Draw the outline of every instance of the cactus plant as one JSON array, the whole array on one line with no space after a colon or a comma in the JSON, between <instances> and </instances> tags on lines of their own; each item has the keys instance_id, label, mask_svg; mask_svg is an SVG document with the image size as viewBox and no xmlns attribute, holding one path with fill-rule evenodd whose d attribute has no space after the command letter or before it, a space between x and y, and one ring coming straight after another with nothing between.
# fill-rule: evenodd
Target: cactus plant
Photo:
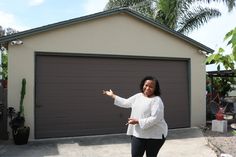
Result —
<instances>
[{"instance_id":1,"label":"cactus plant","mask_svg":"<svg viewBox=\"0 0 236 157\"><path fill-rule=\"evenodd\" d=\"M23 78L21 83L22 87L21 85L20 101L20 105L19 110L15 116L15 109L11 107L10 109L9 107L9 115L11 119L10 124L12 131L13 137L15 144L19 145L23 144L27 144L29 136L30 131L30 127L24 125L25 121L24 112L24 107L23 102L24 104L24 99L26 92L26 80L27 79Z\"/></svg>"},{"instance_id":2,"label":"cactus plant","mask_svg":"<svg viewBox=\"0 0 236 157\"><path fill-rule=\"evenodd\" d=\"M20 106L19 113L20 111L20 116L24 117L24 107L23 103L26 91L26 80L24 77L22 80L21 93L20 102Z\"/></svg>"},{"instance_id":3,"label":"cactus plant","mask_svg":"<svg viewBox=\"0 0 236 157\"><path fill-rule=\"evenodd\" d=\"M23 104L26 91L26 80L27 79L23 78L21 84L20 102L19 106L19 110L16 114L15 111L14 107L11 111L12 111L10 115L11 117L10 125L12 128L14 130L20 127L23 127L24 125L25 120L24 113L24 106Z\"/></svg>"}]
</instances>

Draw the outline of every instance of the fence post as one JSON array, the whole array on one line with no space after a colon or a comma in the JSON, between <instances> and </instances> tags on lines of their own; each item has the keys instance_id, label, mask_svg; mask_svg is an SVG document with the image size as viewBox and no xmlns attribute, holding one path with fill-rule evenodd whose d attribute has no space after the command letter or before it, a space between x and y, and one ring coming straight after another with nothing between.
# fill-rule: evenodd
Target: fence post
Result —
<instances>
[{"instance_id":1,"label":"fence post","mask_svg":"<svg viewBox=\"0 0 236 157\"><path fill-rule=\"evenodd\" d=\"M7 114L7 88L3 88L2 84L2 80L0 83L0 139L4 140L8 140L9 136L8 137L7 124L7 117L8 119Z\"/></svg>"}]
</instances>

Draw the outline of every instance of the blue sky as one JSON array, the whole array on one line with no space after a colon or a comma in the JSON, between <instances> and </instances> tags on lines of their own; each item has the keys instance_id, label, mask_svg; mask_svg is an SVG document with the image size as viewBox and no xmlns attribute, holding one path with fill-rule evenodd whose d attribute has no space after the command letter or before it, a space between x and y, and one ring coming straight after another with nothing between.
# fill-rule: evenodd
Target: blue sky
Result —
<instances>
[{"instance_id":1,"label":"blue sky","mask_svg":"<svg viewBox=\"0 0 236 157\"><path fill-rule=\"evenodd\" d=\"M0 24L4 27L10 27L19 30L23 30L41 26L61 21L70 19L97 12L102 11L104 7L108 0L9 0L0 0Z\"/></svg>"},{"instance_id":2,"label":"blue sky","mask_svg":"<svg viewBox=\"0 0 236 157\"><path fill-rule=\"evenodd\" d=\"M57 22L79 17L90 14L98 12L103 10L108 0L0 0L0 25L4 27L4 28L9 27L19 30L25 30ZM226 7L218 3L216 3L211 6L219 9L224 14L219 18L213 19L208 23L199 29L187 35L199 42L204 44L215 50L226 45L223 42L224 35L230 30L236 27L236 8L230 13L228 13Z\"/></svg>"}]
</instances>

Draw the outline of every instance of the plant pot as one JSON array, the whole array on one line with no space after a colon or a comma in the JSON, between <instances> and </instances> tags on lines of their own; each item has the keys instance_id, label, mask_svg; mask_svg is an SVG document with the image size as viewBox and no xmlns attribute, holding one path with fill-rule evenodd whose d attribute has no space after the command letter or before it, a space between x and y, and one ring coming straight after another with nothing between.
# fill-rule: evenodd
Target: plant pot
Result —
<instances>
[{"instance_id":1,"label":"plant pot","mask_svg":"<svg viewBox=\"0 0 236 157\"><path fill-rule=\"evenodd\" d=\"M12 119L10 123L10 125L13 130L17 130L19 128L24 127L25 119L25 118L18 115L18 116Z\"/></svg>"},{"instance_id":2,"label":"plant pot","mask_svg":"<svg viewBox=\"0 0 236 157\"><path fill-rule=\"evenodd\" d=\"M26 126L28 127L25 126L24 127L20 127L16 129L14 129L12 130L13 136L14 141L16 145L20 145L27 144L28 142L29 135L30 131L30 127Z\"/></svg>"}]
</instances>

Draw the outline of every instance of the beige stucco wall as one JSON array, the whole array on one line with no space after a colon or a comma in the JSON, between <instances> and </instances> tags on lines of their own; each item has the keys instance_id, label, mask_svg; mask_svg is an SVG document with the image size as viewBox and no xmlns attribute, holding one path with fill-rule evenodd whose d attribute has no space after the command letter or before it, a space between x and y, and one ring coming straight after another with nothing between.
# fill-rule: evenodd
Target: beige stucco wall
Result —
<instances>
[{"instance_id":1,"label":"beige stucco wall","mask_svg":"<svg viewBox=\"0 0 236 157\"><path fill-rule=\"evenodd\" d=\"M9 75L8 98L8 106L13 106L18 109L20 94L21 79L26 77L27 83L26 94L24 103L25 107L26 124L27 124L31 127L30 140L34 139L34 107L35 71L35 51L66 53L64 52L73 53L102 54L129 55L140 56L174 57L175 58L187 58L191 60L190 71L191 85L191 126L198 126L205 123L205 66L203 63L205 56L199 53L199 49L186 42L155 27L129 15L123 14L118 14L69 26L51 31L46 32L21 39L24 43L20 45L9 46Z\"/></svg>"}]
</instances>

